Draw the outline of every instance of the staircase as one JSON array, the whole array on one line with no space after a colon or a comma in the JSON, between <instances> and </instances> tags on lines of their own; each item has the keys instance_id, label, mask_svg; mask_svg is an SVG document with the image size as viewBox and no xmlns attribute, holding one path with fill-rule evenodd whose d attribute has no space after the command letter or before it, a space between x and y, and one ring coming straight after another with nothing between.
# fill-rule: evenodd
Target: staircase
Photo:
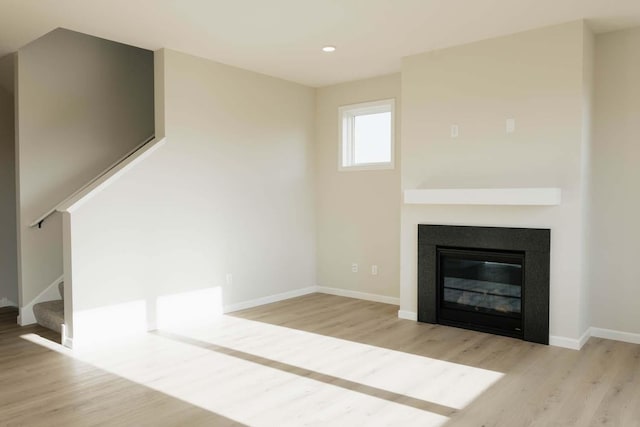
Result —
<instances>
[{"instance_id":1,"label":"staircase","mask_svg":"<svg viewBox=\"0 0 640 427\"><path fill-rule=\"evenodd\" d=\"M164 143L165 139L156 140L155 135L151 135L122 157L99 174L78 190L40 216L29 225L32 228L42 228L45 221L57 212L68 212L70 208L89 195L105 187L138 161ZM33 306L33 313L38 324L59 333L62 333L62 326L65 322L64 317L64 282L59 282L58 289L62 299L38 303ZM50 297L51 288L47 287L43 293L47 293L46 298Z\"/></svg>"},{"instance_id":2,"label":"staircase","mask_svg":"<svg viewBox=\"0 0 640 427\"><path fill-rule=\"evenodd\" d=\"M61 325L64 324L64 282L62 282L57 286L62 299L44 302L33 305L33 311L38 324L61 334Z\"/></svg>"}]
</instances>

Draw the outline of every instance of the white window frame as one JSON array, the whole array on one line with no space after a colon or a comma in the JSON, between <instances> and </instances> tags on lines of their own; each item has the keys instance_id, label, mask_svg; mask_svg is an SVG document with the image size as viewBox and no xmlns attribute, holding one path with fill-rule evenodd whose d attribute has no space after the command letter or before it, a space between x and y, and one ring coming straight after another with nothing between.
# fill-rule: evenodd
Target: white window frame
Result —
<instances>
[{"instance_id":1,"label":"white window frame","mask_svg":"<svg viewBox=\"0 0 640 427\"><path fill-rule=\"evenodd\" d=\"M394 169L395 165L395 98L342 106L338 108L339 122L339 132L340 148L338 154L338 171L345 171L376 170ZM355 117L360 115L382 113L385 112L391 112L390 134L390 161L377 163L362 163L354 164L355 146L354 133L355 121Z\"/></svg>"}]
</instances>

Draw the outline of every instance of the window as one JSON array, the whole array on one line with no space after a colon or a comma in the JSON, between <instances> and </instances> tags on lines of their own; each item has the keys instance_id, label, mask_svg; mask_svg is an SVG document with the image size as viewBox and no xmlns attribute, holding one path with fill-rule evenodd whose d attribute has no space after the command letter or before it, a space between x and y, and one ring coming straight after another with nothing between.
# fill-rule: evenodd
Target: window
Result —
<instances>
[{"instance_id":1,"label":"window","mask_svg":"<svg viewBox=\"0 0 640 427\"><path fill-rule=\"evenodd\" d=\"M339 170L393 169L394 165L394 107L396 102L392 99L339 107L341 146L339 164Z\"/></svg>"}]
</instances>

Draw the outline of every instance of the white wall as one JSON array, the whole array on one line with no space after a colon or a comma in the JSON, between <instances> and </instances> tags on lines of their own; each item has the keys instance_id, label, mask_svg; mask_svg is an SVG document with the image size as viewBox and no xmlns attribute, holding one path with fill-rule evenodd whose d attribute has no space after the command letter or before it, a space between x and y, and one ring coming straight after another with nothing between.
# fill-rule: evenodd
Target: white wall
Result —
<instances>
[{"instance_id":1,"label":"white wall","mask_svg":"<svg viewBox=\"0 0 640 427\"><path fill-rule=\"evenodd\" d=\"M70 264L73 292L74 346L82 338L80 332L91 319L114 320L110 310L116 306L130 322L141 321L153 328L159 304L169 296L183 295L175 298L174 309L188 317L199 311L219 311L208 298L219 291L224 307L276 294L301 291L315 285L314 135L315 91L310 88L176 52L165 50L156 54L156 75L165 98L158 100L159 127L165 128L166 143L118 180L73 211L70 216L71 259ZM144 307L146 314L140 317L126 307ZM205 308L197 310L198 295L205 299ZM227 273L232 275L231 284L227 280Z\"/></svg>"},{"instance_id":2,"label":"white wall","mask_svg":"<svg viewBox=\"0 0 640 427\"><path fill-rule=\"evenodd\" d=\"M592 218L590 230L592 235L591 266L591 314L593 327L640 334L640 271L637 267L640 237L640 143L640 28L599 35L596 40L596 64L595 125L593 159L593 189Z\"/></svg>"},{"instance_id":3,"label":"white wall","mask_svg":"<svg viewBox=\"0 0 640 427\"><path fill-rule=\"evenodd\" d=\"M561 187L563 203L555 207L428 206L403 205L401 220L401 310L415 313L417 301L417 227L418 223L551 228L551 273L550 334L576 341L585 330L583 305L585 300L582 269L584 187L582 182L584 139L583 131L585 88L588 84L585 75L585 31L583 22L575 22L408 57L402 61L402 188ZM505 134L505 121L508 117L516 120L516 133L509 135ZM459 125L460 137L451 140L449 133L452 123Z\"/></svg>"},{"instance_id":4,"label":"white wall","mask_svg":"<svg viewBox=\"0 0 640 427\"><path fill-rule=\"evenodd\" d=\"M25 306L63 273L61 221L59 214L47 220L42 229L29 228L30 223L70 195L127 152L154 132L153 109L153 53L148 51L61 29L57 29L28 45L18 51L18 121L19 157L19 208L21 305Z\"/></svg>"},{"instance_id":5,"label":"white wall","mask_svg":"<svg viewBox=\"0 0 640 427\"><path fill-rule=\"evenodd\" d=\"M14 108L14 54L0 58L0 305L18 305L17 260L16 207L15 159Z\"/></svg>"},{"instance_id":6,"label":"white wall","mask_svg":"<svg viewBox=\"0 0 640 427\"><path fill-rule=\"evenodd\" d=\"M595 99L595 35L588 26L583 25L583 82L582 125L581 168L581 175L580 180L581 184L582 202L581 210L582 214L582 228L581 280L584 289L581 293L579 325L579 331L587 331L592 323L590 308L591 293L589 288L590 274L590 254L593 244L591 229L592 204L593 192L592 186L593 164L593 142Z\"/></svg>"},{"instance_id":7,"label":"white wall","mask_svg":"<svg viewBox=\"0 0 640 427\"><path fill-rule=\"evenodd\" d=\"M316 116L316 159L317 199L316 203L318 284L323 287L336 288L350 292L361 292L395 299L399 298L399 233L400 211L400 119L401 115L400 90L400 73L321 88L317 89ZM339 135L338 108L343 105L390 98L396 99L395 170L338 171ZM351 263L359 263L359 273L351 273ZM371 275L371 265L378 265L378 275Z\"/></svg>"}]
</instances>

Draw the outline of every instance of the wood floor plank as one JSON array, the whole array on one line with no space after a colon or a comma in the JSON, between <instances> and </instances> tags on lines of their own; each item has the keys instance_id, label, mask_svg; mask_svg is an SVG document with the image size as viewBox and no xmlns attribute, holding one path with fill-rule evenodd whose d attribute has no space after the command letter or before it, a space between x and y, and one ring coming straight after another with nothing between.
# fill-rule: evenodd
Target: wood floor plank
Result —
<instances>
[{"instance_id":1,"label":"wood floor plank","mask_svg":"<svg viewBox=\"0 0 640 427\"><path fill-rule=\"evenodd\" d=\"M593 338L580 352L530 343L518 340L441 326L429 325L395 319L397 307L387 306L378 310L389 316L388 323L381 323L381 329L372 328L363 334L351 334L348 328L342 329L334 321L331 328L317 327L315 315L305 316L304 320L297 321L285 310L279 312L277 303L265 311L262 307L233 314L245 318L350 339L360 342L504 373L504 377L466 408L452 414L448 425L457 426L582 426L587 425L640 426L640 384L634 382L640 373L635 356L640 350L640 346ZM324 296L318 297L331 301L331 308L326 311L333 320L340 312L340 297ZM359 328L371 327L364 311L367 303L361 303L359 311L350 306L350 312L362 317Z\"/></svg>"},{"instance_id":2,"label":"wood floor plank","mask_svg":"<svg viewBox=\"0 0 640 427\"><path fill-rule=\"evenodd\" d=\"M92 352L68 354L23 338L31 333L57 344L59 335L37 326L21 327L15 324L17 310L0 308L0 426L115 426L340 425L501 426L640 426L640 346L593 338L578 352L465 330L398 319L396 306L328 295L314 294L229 314L222 326L206 325L174 335L161 331L136 341L118 343ZM464 400L450 392L465 394L463 387L474 384L473 374L487 385ZM335 359L331 353L345 355Z\"/></svg>"},{"instance_id":3,"label":"wood floor plank","mask_svg":"<svg viewBox=\"0 0 640 427\"><path fill-rule=\"evenodd\" d=\"M640 345L615 343L626 351L621 351L619 360L610 360L606 365L616 372L614 377L606 382L605 394L595 412L589 424L593 426L628 425L640 425Z\"/></svg>"},{"instance_id":4,"label":"wood floor plank","mask_svg":"<svg viewBox=\"0 0 640 427\"><path fill-rule=\"evenodd\" d=\"M167 395L33 343L22 338L23 335L34 334L50 340L54 344L59 341L59 335L40 326L19 327L16 323L17 310L2 308L0 312L0 322L4 322L0 330L0 426L57 426L66 427L83 426L179 426L183 425L204 426L217 425L224 426L243 425L235 421L171 397Z\"/></svg>"}]
</instances>

